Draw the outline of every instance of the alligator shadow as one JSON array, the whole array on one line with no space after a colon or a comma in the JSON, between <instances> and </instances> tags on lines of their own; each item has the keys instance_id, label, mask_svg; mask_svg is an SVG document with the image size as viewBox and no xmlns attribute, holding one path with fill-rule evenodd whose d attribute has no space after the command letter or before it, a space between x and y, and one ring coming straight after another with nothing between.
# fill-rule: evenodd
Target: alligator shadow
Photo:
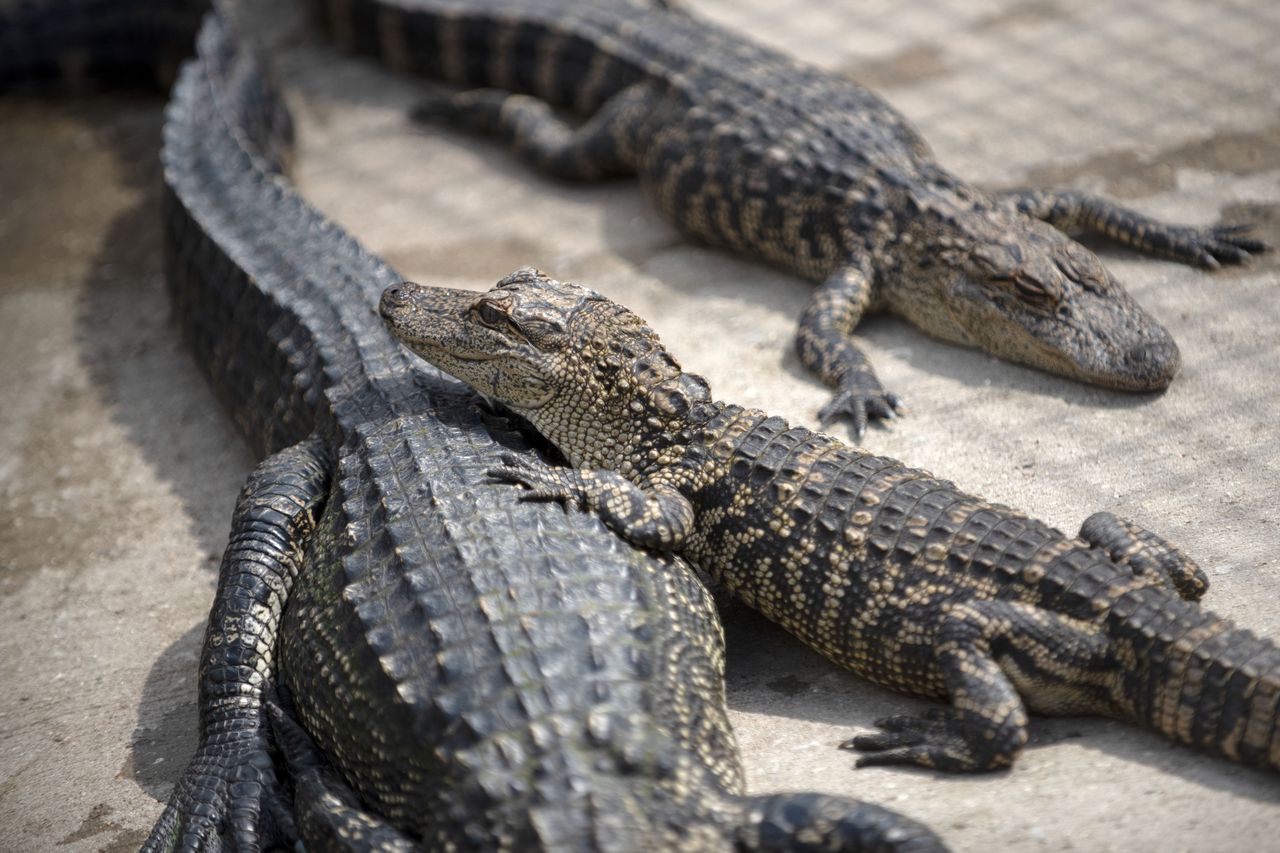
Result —
<instances>
[{"instance_id":1,"label":"alligator shadow","mask_svg":"<svg viewBox=\"0 0 1280 853\"><path fill-rule=\"evenodd\" d=\"M207 557L205 564L213 574L227 537L226 526L235 497L254 461L197 368L172 318L163 275L159 152L162 117L159 101L150 109L130 109L124 116L95 126L96 142L115 153L121 182L139 196L136 204L118 215L103 238L78 302L77 345L93 386L130 442L137 447L160 480L168 484L191 523L191 533Z\"/></svg>"},{"instance_id":2,"label":"alligator shadow","mask_svg":"<svg viewBox=\"0 0 1280 853\"><path fill-rule=\"evenodd\" d=\"M134 779L147 794L159 801L165 801L197 747L198 710L197 705L197 670L205 626L201 619L159 655L148 674L139 704L138 719L131 741L131 748L119 775Z\"/></svg>"},{"instance_id":3,"label":"alligator shadow","mask_svg":"<svg viewBox=\"0 0 1280 853\"><path fill-rule=\"evenodd\" d=\"M728 655L726 679L728 704L735 711L765 714L837 726L843 737L874 730L874 720L895 714L918 713L941 705L877 687L821 657L760 615L736 603L722 608ZM1031 719L1029 744L1019 761L1036 762L1036 749L1070 739L1092 750L1176 776L1212 790L1223 790L1259 802L1275 802L1280 783L1273 772L1246 767L1182 746L1151 732L1101 717L1051 717L1034 715ZM893 772L928 775L939 780L953 780L971 785L1004 777L999 773L974 775L937 773L921 768L893 768ZM849 753L849 772L855 772L853 753ZM834 740L829 745L834 751L839 742Z\"/></svg>"},{"instance_id":4,"label":"alligator shadow","mask_svg":"<svg viewBox=\"0 0 1280 853\"><path fill-rule=\"evenodd\" d=\"M136 203L115 217L104 235L77 302L77 348L92 385L110 416L151 469L147 476L161 481L178 505L172 512L185 516L199 552L190 562L204 571L192 585L213 584L227 535L227 525L234 500L254 460L214 397L177 331L164 287L159 164L161 101L152 99L128 101L117 113L106 103L85 105L83 117L99 145L115 154L120 184L137 196ZM134 780L151 796L163 801L194 751L196 728L196 667L204 623L203 618L164 651L152 666L138 704L138 723L120 775ZM126 507L122 524L140 537L147 536L145 523L132 517ZM86 519L86 525L102 524L104 519ZM167 593L150 593L150 602Z\"/></svg>"}]
</instances>

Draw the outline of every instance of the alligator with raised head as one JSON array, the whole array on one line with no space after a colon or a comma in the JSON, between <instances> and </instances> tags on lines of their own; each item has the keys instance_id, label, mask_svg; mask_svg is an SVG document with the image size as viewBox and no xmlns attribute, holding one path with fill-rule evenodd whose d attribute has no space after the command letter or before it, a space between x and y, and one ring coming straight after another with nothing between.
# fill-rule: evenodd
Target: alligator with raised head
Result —
<instances>
[{"instance_id":1,"label":"alligator with raised head","mask_svg":"<svg viewBox=\"0 0 1280 853\"><path fill-rule=\"evenodd\" d=\"M847 746L863 752L858 764L913 764L951 771L982 771L1011 766L1028 740L1028 712L1097 714L1134 722L1174 739L1250 765L1280 770L1280 647L1199 607L1209 581L1193 561L1159 537L1107 513L1092 514L1074 538L1015 510L966 494L951 483L755 410L715 401L702 377L684 372L643 320L595 292L525 269L483 294L403 283L387 288L379 309L398 338L416 353L524 416L572 462L569 468L532 467L515 457L492 471L497 479L525 487L525 498L582 507L637 544L684 556L738 597L838 664L884 686L951 703L923 716L896 715L878 722L882 732L853 738Z\"/></svg>"}]
</instances>

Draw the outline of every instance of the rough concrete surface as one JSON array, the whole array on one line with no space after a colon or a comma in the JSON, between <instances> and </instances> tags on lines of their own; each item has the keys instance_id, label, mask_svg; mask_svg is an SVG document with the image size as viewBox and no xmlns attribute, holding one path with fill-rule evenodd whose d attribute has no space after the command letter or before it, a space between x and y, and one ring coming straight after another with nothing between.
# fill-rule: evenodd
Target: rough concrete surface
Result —
<instances>
[{"instance_id":1,"label":"rough concrete surface","mask_svg":"<svg viewBox=\"0 0 1280 853\"><path fill-rule=\"evenodd\" d=\"M115 96L49 99L0 98L0 769L0 849L127 850L140 843L195 744L195 659L234 496L253 462L201 380L168 319L159 251L157 151L161 100ZM1109 192L1150 214L1190 223L1253 220L1274 245L1280 238L1280 7L1267 0L1067 3L1012 0L834 3L805 0L689 0L699 10L821 64L870 81L921 126L944 162L966 177L1001 185L1043 180ZM1280 261L1273 253L1246 269L1210 274L1100 246L1109 266L1180 341L1185 368L1165 395L1130 396L1084 387L936 342L893 320L872 319L859 332L886 385L909 399L910 416L867 435L866 444L1073 531L1096 508L1131 517L1183 545L1211 575L1207 606L1266 636L1280 637L1280 522L1275 514L1280 483ZM660 218L631 182L569 187L534 175L493 144L406 119L421 85L330 51L295 13L272 12L257 31L272 44L301 129L296 177L304 193L412 278L480 289L525 263L595 287L647 316L687 367L706 375L720 398L762 407L809 425L826 395L790 354L790 330L811 286L788 275L687 242ZM881 716L925 705L872 687L826 663L763 622L737 611L727 614L730 705L754 791L816 788L875 800L929 822L958 850L1280 850L1280 779L1173 745L1156 736L1098 718L1033 719L1032 743L1013 771L963 779L900 769L855 769L836 744Z\"/></svg>"}]
</instances>

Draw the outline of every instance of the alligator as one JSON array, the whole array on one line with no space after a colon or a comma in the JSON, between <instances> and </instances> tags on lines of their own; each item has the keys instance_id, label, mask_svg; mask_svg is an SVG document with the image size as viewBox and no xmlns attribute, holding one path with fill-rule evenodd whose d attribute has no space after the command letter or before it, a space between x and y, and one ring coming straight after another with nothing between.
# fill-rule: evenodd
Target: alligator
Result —
<instances>
[{"instance_id":1,"label":"alligator","mask_svg":"<svg viewBox=\"0 0 1280 853\"><path fill-rule=\"evenodd\" d=\"M312 0L318 17L338 44L377 56L394 68L436 77L469 90L428 97L418 115L495 135L536 168L559 178L584 181L633 174L664 214L685 232L710 244L753 255L820 284L802 314L795 341L799 359L837 392L818 414L823 426L844 417L860 441L869 418L890 419L902 410L900 397L884 388L851 334L865 313L891 311L933 336L1077 380L1126 391L1164 390L1180 367L1179 349L1170 334L1134 301L1094 254L1063 231L1096 233L1134 249L1211 269L1244 262L1267 247L1238 225L1197 228L1163 224L1103 199L1072 190L983 192L940 167L922 137L897 110L847 78L814 68L657 0ZM577 114L582 124L563 121L551 106Z\"/></svg>"},{"instance_id":2,"label":"alligator","mask_svg":"<svg viewBox=\"0 0 1280 853\"><path fill-rule=\"evenodd\" d=\"M941 842L921 825L875 806L818 794L743 795L743 774L724 703L722 636L710 598L683 560L636 551L593 519L520 503L484 475L509 452L534 464L531 447L503 418L484 412L468 388L418 364L388 335L373 309L382 286L398 278L388 266L306 203L284 178L292 131L289 116L258 59L219 16L208 17L198 38L198 58L183 68L166 115L163 150L166 275L176 317L202 369L254 450L269 456L250 477L236 507L199 664L199 744L143 850L240 849L304 841L309 849L795 849L940 850ZM0 45L30 24L24 56L0 52L4 73L146 71L152 50L177 51L159 30L181 39L191 19L146 5L76 1L21 7L0 21Z\"/></svg>"},{"instance_id":3,"label":"alligator","mask_svg":"<svg viewBox=\"0 0 1280 853\"><path fill-rule=\"evenodd\" d=\"M945 771L976 772L1011 766L1028 740L1028 713L1104 715L1142 725L1181 742L1251 765L1280 770L1280 648L1199 607L1208 579L1192 560L1155 534L1103 511L1088 517L1075 538L1012 509L965 494L952 483L755 410L714 401L703 377L684 372L641 318L596 293L525 268L483 294L400 283L384 291L379 312L405 346L524 417L568 458L572 468L536 467L514 456L490 472L496 480L521 487L527 501L556 501L585 510L636 544L687 558L726 590L841 666L885 687L951 702L921 716L897 715L876 721L880 731L851 738L860 765L919 765Z\"/></svg>"}]
</instances>

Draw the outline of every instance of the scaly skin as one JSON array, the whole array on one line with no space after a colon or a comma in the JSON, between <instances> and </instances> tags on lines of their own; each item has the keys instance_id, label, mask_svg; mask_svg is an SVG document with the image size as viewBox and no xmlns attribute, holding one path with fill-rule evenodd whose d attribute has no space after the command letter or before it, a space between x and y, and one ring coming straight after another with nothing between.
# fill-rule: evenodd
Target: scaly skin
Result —
<instances>
[{"instance_id":1,"label":"scaly skin","mask_svg":"<svg viewBox=\"0 0 1280 853\"><path fill-rule=\"evenodd\" d=\"M1074 190L986 194L943 170L906 119L871 92L842 77L800 63L687 13L647 0L315 0L316 11L338 42L379 56L390 65L469 87L491 87L433 99L421 114L498 135L535 168L576 181L634 174L665 215L694 237L772 262L820 284L800 321L796 344L802 361L838 392L820 414L824 423L846 416L859 439L869 418L894 418L900 399L884 389L850 334L866 312L884 310L899 315L932 335L1073 379L1126 391L1165 389L1179 368L1180 354L1172 337L1132 299L1094 254L1053 226L1098 233L1138 250L1209 268L1243 262L1266 247L1234 226L1201 229L1167 225ZM579 129L557 119L547 104L578 112L586 121Z\"/></svg>"},{"instance_id":2,"label":"scaly skin","mask_svg":"<svg viewBox=\"0 0 1280 853\"><path fill-rule=\"evenodd\" d=\"M254 447L274 454L255 471L237 508L201 659L200 744L143 850L217 849L220 834L242 851L304 839L309 849L765 850L812 844L851 850L938 850L941 843L923 827L875 806L812 794L747 797L723 699L723 642L710 599L682 560L639 553L591 518L519 502L509 489L486 482L485 471L513 452L528 465L539 465L519 435L482 411L468 389L418 365L389 336L373 311L378 291L395 273L293 192L281 171L290 133L287 113L249 50L237 44L220 18L210 17L200 35L198 57L181 74L166 118L164 151L167 272L176 314L202 367ZM288 688L298 719L270 699L276 680ZM291 807L273 757L282 751L290 773Z\"/></svg>"},{"instance_id":3,"label":"scaly skin","mask_svg":"<svg viewBox=\"0 0 1280 853\"><path fill-rule=\"evenodd\" d=\"M1280 770L1280 648L1198 607L1208 581L1192 561L1155 535L1103 512L1089 518L1075 539L1016 511L966 494L951 483L756 411L713 401L704 379L682 371L640 318L593 292L522 269L485 294L401 284L386 289L379 308L395 335L416 353L522 414L571 460L572 469L534 469L514 456L492 472L496 479L524 486L526 499L562 501L588 510L635 543L684 555L740 598L834 661L881 685L951 703L923 717L897 716L880 721L881 733L851 739L862 764L914 764L950 771L981 771L1010 766L1027 741L1027 713L1100 714L1133 722L1246 764Z\"/></svg>"}]
</instances>

